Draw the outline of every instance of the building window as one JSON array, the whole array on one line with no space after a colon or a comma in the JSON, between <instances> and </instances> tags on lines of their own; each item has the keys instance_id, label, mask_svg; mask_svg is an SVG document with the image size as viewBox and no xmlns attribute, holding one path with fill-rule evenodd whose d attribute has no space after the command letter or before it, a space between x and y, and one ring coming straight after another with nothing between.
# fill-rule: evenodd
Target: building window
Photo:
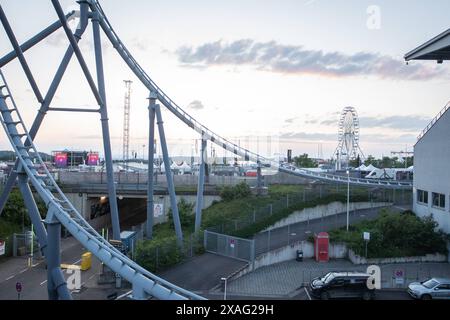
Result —
<instances>
[{"instance_id":1,"label":"building window","mask_svg":"<svg viewBox=\"0 0 450 320\"><path fill-rule=\"evenodd\" d=\"M428 204L428 192L423 190L417 190L417 202L425 204Z\"/></svg>"},{"instance_id":2,"label":"building window","mask_svg":"<svg viewBox=\"0 0 450 320\"><path fill-rule=\"evenodd\" d=\"M432 193L432 203L433 207L442 208L440 209L445 209L445 195L437 193Z\"/></svg>"}]
</instances>

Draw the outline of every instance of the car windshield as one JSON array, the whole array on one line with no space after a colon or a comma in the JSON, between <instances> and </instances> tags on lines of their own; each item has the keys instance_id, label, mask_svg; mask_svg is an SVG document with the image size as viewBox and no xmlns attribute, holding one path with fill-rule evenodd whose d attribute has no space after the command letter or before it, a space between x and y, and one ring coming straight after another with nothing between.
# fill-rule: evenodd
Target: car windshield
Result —
<instances>
[{"instance_id":1,"label":"car windshield","mask_svg":"<svg viewBox=\"0 0 450 320\"><path fill-rule=\"evenodd\" d=\"M434 288L438 283L438 282L432 279L429 280L424 282L423 281L422 285L427 288L430 289Z\"/></svg>"},{"instance_id":2,"label":"car windshield","mask_svg":"<svg viewBox=\"0 0 450 320\"><path fill-rule=\"evenodd\" d=\"M334 277L334 274L333 273L329 273L325 275L321 280L321 281L325 283L329 283Z\"/></svg>"}]
</instances>

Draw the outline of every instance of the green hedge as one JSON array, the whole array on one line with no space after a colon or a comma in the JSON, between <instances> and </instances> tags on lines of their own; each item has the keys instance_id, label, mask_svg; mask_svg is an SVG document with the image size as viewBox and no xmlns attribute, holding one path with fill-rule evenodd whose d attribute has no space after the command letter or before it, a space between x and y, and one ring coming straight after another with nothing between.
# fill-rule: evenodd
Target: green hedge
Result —
<instances>
[{"instance_id":1,"label":"green hedge","mask_svg":"<svg viewBox=\"0 0 450 320\"><path fill-rule=\"evenodd\" d=\"M366 221L350 226L348 233L345 228L334 230L329 233L331 242L341 242L346 243L357 255L365 256L365 243L362 236L363 232L371 232L371 238L368 244L368 258L384 258L397 257L420 256L437 253L448 254L446 242L450 237L441 231L436 231L437 224L431 217L420 218L410 211L406 211L400 214L396 213L392 213L384 209L380 216L374 220Z\"/></svg>"}]
</instances>

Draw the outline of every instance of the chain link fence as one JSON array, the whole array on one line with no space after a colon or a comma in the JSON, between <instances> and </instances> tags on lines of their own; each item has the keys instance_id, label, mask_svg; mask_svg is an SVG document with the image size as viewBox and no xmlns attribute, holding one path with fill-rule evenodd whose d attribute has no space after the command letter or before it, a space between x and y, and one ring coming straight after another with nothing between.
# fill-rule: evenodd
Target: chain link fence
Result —
<instances>
[{"instance_id":1,"label":"chain link fence","mask_svg":"<svg viewBox=\"0 0 450 320\"><path fill-rule=\"evenodd\" d=\"M253 262L255 257L255 241L226 235L213 232L205 230L204 235L204 247L206 251L224 256L230 257L236 259L249 262Z\"/></svg>"}]
</instances>

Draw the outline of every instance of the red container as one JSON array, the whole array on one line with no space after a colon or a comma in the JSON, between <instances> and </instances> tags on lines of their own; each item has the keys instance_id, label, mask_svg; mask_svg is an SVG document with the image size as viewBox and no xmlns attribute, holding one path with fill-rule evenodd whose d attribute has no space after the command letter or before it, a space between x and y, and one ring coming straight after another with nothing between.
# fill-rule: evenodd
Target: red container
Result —
<instances>
[{"instance_id":1,"label":"red container","mask_svg":"<svg viewBox=\"0 0 450 320\"><path fill-rule=\"evenodd\" d=\"M316 235L315 236L315 253L316 261L321 262L328 262L329 260L329 237L328 233L324 232L322 232Z\"/></svg>"}]
</instances>

